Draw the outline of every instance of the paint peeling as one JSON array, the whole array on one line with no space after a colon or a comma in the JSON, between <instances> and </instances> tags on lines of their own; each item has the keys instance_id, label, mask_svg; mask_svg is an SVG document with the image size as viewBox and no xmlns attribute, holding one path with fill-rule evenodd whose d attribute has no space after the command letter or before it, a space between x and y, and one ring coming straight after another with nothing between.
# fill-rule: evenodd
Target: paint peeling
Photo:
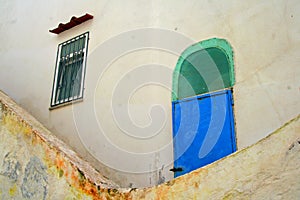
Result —
<instances>
[{"instance_id":1,"label":"paint peeling","mask_svg":"<svg viewBox=\"0 0 300 200\"><path fill-rule=\"evenodd\" d=\"M23 180L21 187L22 195L24 198L45 199L46 199L47 193L48 181L48 177L46 172L46 168L40 160L39 158L35 156L31 158L29 162L26 166L25 172Z\"/></svg>"},{"instance_id":2,"label":"paint peeling","mask_svg":"<svg viewBox=\"0 0 300 200\"><path fill-rule=\"evenodd\" d=\"M164 174L162 172L164 168L164 164L161 168L160 170L159 168L159 172L157 173L159 173L158 178L158 184L161 184L165 182L165 177L161 174Z\"/></svg>"},{"instance_id":3,"label":"paint peeling","mask_svg":"<svg viewBox=\"0 0 300 200\"><path fill-rule=\"evenodd\" d=\"M100 174L95 172L88 164L78 158L75 153L67 149L63 144L56 140L51 135L41 134L42 130L38 129L35 124L22 119L26 114L17 114L10 108L4 105L0 97L2 105L2 120L0 124L0 150L0 158L3 159L0 171L0 199L95 199L130 199L134 200L143 199L248 199L276 199L280 196L285 199L296 199L300 194L300 184L298 179L300 172L299 154L300 150L299 140L300 120L299 116L271 135L258 143L205 167L165 183L150 188L138 189L119 188ZM164 165L158 172L158 182L164 182L162 174ZM23 144L17 147L7 141ZM21 109L13 104L14 109Z\"/></svg>"},{"instance_id":4,"label":"paint peeling","mask_svg":"<svg viewBox=\"0 0 300 200\"><path fill-rule=\"evenodd\" d=\"M19 161L17 161L15 153L9 152L5 155L5 156L3 160L2 168L2 172L1 170L0 174L8 177L11 181L16 182L20 173L21 169L21 165L20 165Z\"/></svg>"}]
</instances>

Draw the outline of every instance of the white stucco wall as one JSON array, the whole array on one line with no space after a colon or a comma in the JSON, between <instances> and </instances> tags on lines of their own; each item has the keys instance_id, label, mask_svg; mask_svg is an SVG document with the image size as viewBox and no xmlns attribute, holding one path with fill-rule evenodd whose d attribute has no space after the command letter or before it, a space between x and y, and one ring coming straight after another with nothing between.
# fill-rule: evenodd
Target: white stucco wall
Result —
<instances>
[{"instance_id":1,"label":"white stucco wall","mask_svg":"<svg viewBox=\"0 0 300 200\"><path fill-rule=\"evenodd\" d=\"M299 114L300 108L299 98L300 94L299 66L300 58L300 2L296 0L292 1L175 1L95 1L15 1L1 0L0 29L1 36L0 57L0 88L36 117L46 126L71 146L104 174L122 186L130 186L135 187L153 185L172 178L173 174L168 170L172 167L171 95L172 73L180 53L192 43L215 37L224 38L232 45L234 52L236 82L234 89L237 147L241 149L256 142ZM87 63L84 101L78 103L49 111L50 102L56 58L57 45L86 31L90 31L90 36ZM94 19L58 35L50 34L48 30L54 28L61 22L68 22L71 16L80 16L86 13L92 14ZM150 27L153 29L143 30Z\"/></svg>"}]
</instances>

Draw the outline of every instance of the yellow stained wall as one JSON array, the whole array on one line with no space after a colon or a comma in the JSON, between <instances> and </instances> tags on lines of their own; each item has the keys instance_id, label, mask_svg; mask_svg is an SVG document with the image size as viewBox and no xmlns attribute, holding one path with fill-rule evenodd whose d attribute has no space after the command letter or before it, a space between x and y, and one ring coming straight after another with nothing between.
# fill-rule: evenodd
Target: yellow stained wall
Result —
<instances>
[{"instance_id":1,"label":"yellow stained wall","mask_svg":"<svg viewBox=\"0 0 300 200\"><path fill-rule=\"evenodd\" d=\"M196 170L190 173L161 185L151 188L133 192L134 199L228 199L298 199L300 195L300 183L299 179L300 171L300 115L267 137L255 144L251 146L212 164Z\"/></svg>"},{"instance_id":2,"label":"yellow stained wall","mask_svg":"<svg viewBox=\"0 0 300 200\"><path fill-rule=\"evenodd\" d=\"M169 171L173 166L171 92L172 73L181 52L190 45L213 37L224 38L231 44L234 52L236 83L234 87L234 108L238 150L255 143L300 114L300 105L300 66L300 0L249 0L245 1L229 0L225 1L203 0L176 1L172 0L133 0L129 1L117 0L102 1L96 0L54 0L50 1L20 0L1 0L0 13L0 70L0 89L8 94L18 103L27 110L52 132L86 159L102 173L123 187L142 187L155 185L173 178L173 173ZM90 32L84 95L82 102L49 111L58 44L87 31ZM49 30L69 21L72 16L80 16L89 12L95 18L58 35L51 34ZM151 28L162 32L152 32L146 28ZM129 93L131 98L125 98Z\"/></svg>"},{"instance_id":3,"label":"yellow stained wall","mask_svg":"<svg viewBox=\"0 0 300 200\"><path fill-rule=\"evenodd\" d=\"M98 173L87 163L81 159L63 143L55 137L37 121L1 92L0 97L0 139L0 199L19 199L23 198L32 199L137 199L215 199L297 199L300 195L300 116L295 118L267 137L252 146L237 152L223 159L185 175L157 186L141 189L127 188L121 188Z\"/></svg>"},{"instance_id":4,"label":"yellow stained wall","mask_svg":"<svg viewBox=\"0 0 300 200\"><path fill-rule=\"evenodd\" d=\"M98 199L107 193L108 189L118 187L116 185L102 176L87 163L79 158L76 153L71 150L63 143L55 137L46 129L26 112L20 108L0 91L0 113L1 117L0 126L0 193L0 199Z\"/></svg>"}]
</instances>

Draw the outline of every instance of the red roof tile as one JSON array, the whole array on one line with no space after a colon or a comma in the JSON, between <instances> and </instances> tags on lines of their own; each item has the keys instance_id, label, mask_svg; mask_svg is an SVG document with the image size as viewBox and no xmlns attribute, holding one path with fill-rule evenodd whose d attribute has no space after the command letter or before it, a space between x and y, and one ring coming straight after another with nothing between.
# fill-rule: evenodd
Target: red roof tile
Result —
<instances>
[{"instance_id":1,"label":"red roof tile","mask_svg":"<svg viewBox=\"0 0 300 200\"><path fill-rule=\"evenodd\" d=\"M58 34L69 29L78 25L84 22L93 18L93 16L87 13L86 14L82 16L77 18L78 17L73 16L70 20L70 21L64 24L65 23L60 23L57 28L55 28L51 30L48 31L52 33Z\"/></svg>"}]
</instances>

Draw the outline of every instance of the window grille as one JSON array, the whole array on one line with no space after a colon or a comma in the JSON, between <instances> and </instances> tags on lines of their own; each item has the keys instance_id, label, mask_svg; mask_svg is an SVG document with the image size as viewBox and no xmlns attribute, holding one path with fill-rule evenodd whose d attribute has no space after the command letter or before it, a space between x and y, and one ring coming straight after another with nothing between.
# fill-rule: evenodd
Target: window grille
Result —
<instances>
[{"instance_id":1,"label":"window grille","mask_svg":"<svg viewBox=\"0 0 300 200\"><path fill-rule=\"evenodd\" d=\"M56 66L52 95L51 103L51 107L83 98L83 91L85 70L88 44L89 32L83 34L69 40L63 43L59 44L58 48Z\"/></svg>"}]
</instances>

